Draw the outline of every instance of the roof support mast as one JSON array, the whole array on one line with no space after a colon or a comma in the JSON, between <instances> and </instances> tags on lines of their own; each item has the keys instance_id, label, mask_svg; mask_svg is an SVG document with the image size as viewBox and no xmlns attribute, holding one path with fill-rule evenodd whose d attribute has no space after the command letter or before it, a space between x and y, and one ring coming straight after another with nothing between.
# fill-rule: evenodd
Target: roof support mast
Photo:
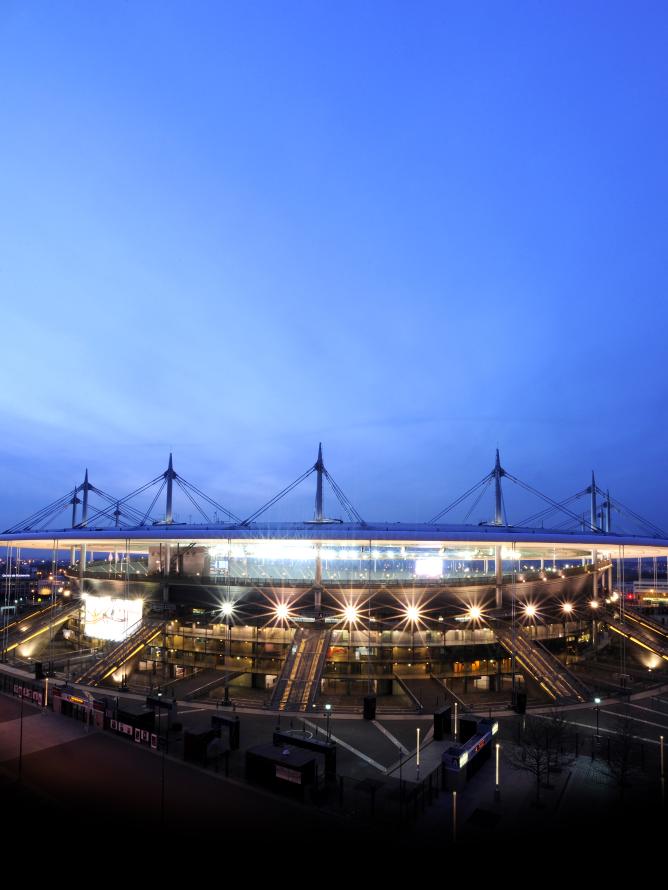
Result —
<instances>
[{"instance_id":1,"label":"roof support mast","mask_svg":"<svg viewBox=\"0 0 668 890\"><path fill-rule=\"evenodd\" d=\"M88 519L88 496L91 486L88 480L88 471L86 467L84 481L82 485L83 498L82 507L82 517L80 525L86 527Z\"/></svg>"},{"instance_id":2,"label":"roof support mast","mask_svg":"<svg viewBox=\"0 0 668 890\"><path fill-rule=\"evenodd\" d=\"M611 506L610 499L609 490L607 490L606 495L606 505L605 503L606 511L606 532L609 533L611 532Z\"/></svg>"},{"instance_id":3,"label":"roof support mast","mask_svg":"<svg viewBox=\"0 0 668 890\"><path fill-rule=\"evenodd\" d=\"M592 469L591 483L590 518L591 531L595 532L598 531L597 518L597 507L595 474ZM592 574L593 594L594 601L598 600L598 592L599 584L598 573L596 569L597 563L597 551L594 547L592 550L592 562L593 570ZM594 620L594 639L596 635L596 623Z\"/></svg>"},{"instance_id":4,"label":"roof support mast","mask_svg":"<svg viewBox=\"0 0 668 890\"><path fill-rule=\"evenodd\" d=\"M71 503L72 505L72 518L71 527L74 529L76 525L76 519L77 505L81 502L77 495L79 489L78 485L74 487Z\"/></svg>"},{"instance_id":5,"label":"roof support mast","mask_svg":"<svg viewBox=\"0 0 668 890\"><path fill-rule=\"evenodd\" d=\"M504 473L500 463L499 449L497 447L495 465L493 472L495 488L495 518L494 523L497 527L503 525L503 509L501 487L501 478ZM501 608L503 604L503 573L502 550L501 545L497 544L495 547L495 567L496 595L495 602L496 608Z\"/></svg>"},{"instance_id":6,"label":"roof support mast","mask_svg":"<svg viewBox=\"0 0 668 890\"><path fill-rule=\"evenodd\" d=\"M83 494L82 503L82 516L80 526L84 528L87 526L88 518L88 497L91 486L88 479L88 471L86 467L84 481L81 488ZM80 571L80 589L83 589L83 573L85 572L87 559L87 548L86 544L82 544L80 550L79 573Z\"/></svg>"},{"instance_id":7,"label":"roof support mast","mask_svg":"<svg viewBox=\"0 0 668 890\"><path fill-rule=\"evenodd\" d=\"M494 470L495 490L495 520L494 524L498 526L503 525L502 495L501 492L501 478L504 473L501 467L500 461L499 451L497 447L496 452L496 458Z\"/></svg>"},{"instance_id":8,"label":"roof support mast","mask_svg":"<svg viewBox=\"0 0 668 890\"><path fill-rule=\"evenodd\" d=\"M596 487L594 472L592 470L592 478L590 492L591 492L590 511L590 523L592 531L598 531L597 520L597 510Z\"/></svg>"},{"instance_id":9,"label":"roof support mast","mask_svg":"<svg viewBox=\"0 0 668 890\"><path fill-rule=\"evenodd\" d=\"M172 501L173 491L173 481L176 477L176 473L173 469L172 453L170 451L168 468L164 475L166 482L166 500L165 523L169 524L173 523Z\"/></svg>"},{"instance_id":10,"label":"roof support mast","mask_svg":"<svg viewBox=\"0 0 668 890\"><path fill-rule=\"evenodd\" d=\"M319 447L317 460L314 466L317 476L315 510L315 522L323 522L323 477L324 465L322 455L322 444L319 442ZM321 547L320 543L316 543L314 597L314 614L317 620L322 617L322 560L320 551Z\"/></svg>"},{"instance_id":11,"label":"roof support mast","mask_svg":"<svg viewBox=\"0 0 668 890\"><path fill-rule=\"evenodd\" d=\"M314 468L317 474L316 498L315 505L315 521L319 522L323 522L323 477L324 465L322 455L322 445L320 442L319 445L318 456Z\"/></svg>"}]
</instances>

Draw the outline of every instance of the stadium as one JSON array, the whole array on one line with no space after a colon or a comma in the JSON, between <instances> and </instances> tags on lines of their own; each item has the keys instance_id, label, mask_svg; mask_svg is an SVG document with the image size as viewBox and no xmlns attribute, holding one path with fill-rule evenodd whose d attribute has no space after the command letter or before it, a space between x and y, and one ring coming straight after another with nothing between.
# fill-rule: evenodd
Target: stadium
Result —
<instances>
[{"instance_id":1,"label":"stadium","mask_svg":"<svg viewBox=\"0 0 668 890\"><path fill-rule=\"evenodd\" d=\"M620 689L630 682L660 679L668 659L668 631L660 620L668 584L658 574L668 572L668 536L592 484L559 503L503 470L498 453L492 471L429 522L416 524L365 522L325 467L321 447L314 465L245 520L238 517L175 472L170 454L167 470L124 498L114 498L85 479L81 485L5 532L3 658L19 666L36 663L81 686L144 691L171 689L176 696L216 698L242 706L303 713L327 702L354 712L432 707L449 695L469 705L584 702L592 699L592 664L596 664L596 688ZM316 482L313 519L297 522L265 522L262 515L308 479ZM542 499L541 511L519 525L507 524L502 484L507 479ZM442 520L456 508L481 498L493 493L493 517L479 524L446 524ZM201 514L202 522L178 523L172 508L177 491ZM644 533L613 530L613 517L634 519ZM326 485L344 518L327 518L324 500ZM34 576L31 596L19 596L18 578ZM546 518L557 516L576 528L543 527ZM67 528L51 528L65 512L71 520ZM583 499L588 509L583 518L576 505ZM137 507L141 497L151 502L146 509Z\"/></svg>"}]
</instances>

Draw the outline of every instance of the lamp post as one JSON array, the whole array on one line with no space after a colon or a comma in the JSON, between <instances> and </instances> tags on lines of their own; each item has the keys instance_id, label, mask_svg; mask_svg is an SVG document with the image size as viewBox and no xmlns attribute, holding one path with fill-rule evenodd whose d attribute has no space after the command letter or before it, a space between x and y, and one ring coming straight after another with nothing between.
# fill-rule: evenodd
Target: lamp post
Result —
<instances>
[{"instance_id":1,"label":"lamp post","mask_svg":"<svg viewBox=\"0 0 668 890\"><path fill-rule=\"evenodd\" d=\"M599 722L599 718L600 706L601 700L599 696L594 699L595 704L596 720L596 738L598 742L600 739Z\"/></svg>"},{"instance_id":2,"label":"lamp post","mask_svg":"<svg viewBox=\"0 0 668 890\"><path fill-rule=\"evenodd\" d=\"M331 703L326 703L325 706L326 725L326 729L327 741L329 742L331 738L330 727L330 719L332 707Z\"/></svg>"},{"instance_id":3,"label":"lamp post","mask_svg":"<svg viewBox=\"0 0 668 890\"><path fill-rule=\"evenodd\" d=\"M500 801L500 744L496 742L495 749L495 801Z\"/></svg>"},{"instance_id":4,"label":"lamp post","mask_svg":"<svg viewBox=\"0 0 668 890\"><path fill-rule=\"evenodd\" d=\"M167 739L167 731L165 728L165 735L162 739L161 777L161 790L160 817L161 827L164 827L165 819L165 763ZM159 734L162 729L161 716L161 700L158 703L158 724ZM162 691L158 690L157 695L158 699L162 698Z\"/></svg>"},{"instance_id":5,"label":"lamp post","mask_svg":"<svg viewBox=\"0 0 668 890\"><path fill-rule=\"evenodd\" d=\"M23 734L23 720L24 698L24 690L22 685L20 691L21 698L20 715L19 742L18 776L18 782L21 783L22 773L22 756Z\"/></svg>"},{"instance_id":6,"label":"lamp post","mask_svg":"<svg viewBox=\"0 0 668 890\"><path fill-rule=\"evenodd\" d=\"M664 737L662 734L660 737L660 776L661 794L661 798L662 806L665 806L665 784L664 761Z\"/></svg>"},{"instance_id":7,"label":"lamp post","mask_svg":"<svg viewBox=\"0 0 668 890\"><path fill-rule=\"evenodd\" d=\"M419 726L416 730L416 780L420 781L419 780L420 774L420 730Z\"/></svg>"}]
</instances>

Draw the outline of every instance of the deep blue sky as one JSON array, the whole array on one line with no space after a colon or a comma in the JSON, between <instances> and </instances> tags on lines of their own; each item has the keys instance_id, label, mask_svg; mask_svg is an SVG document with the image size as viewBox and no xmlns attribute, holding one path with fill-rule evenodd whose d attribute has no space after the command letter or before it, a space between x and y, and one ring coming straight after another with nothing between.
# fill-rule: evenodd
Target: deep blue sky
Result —
<instances>
[{"instance_id":1,"label":"deep blue sky","mask_svg":"<svg viewBox=\"0 0 668 890\"><path fill-rule=\"evenodd\" d=\"M160 472L173 449L177 470L244 516L313 462L319 439L332 474L367 518L424 520L491 469L496 444L508 469L560 498L585 485L593 467L603 485L659 523L668 524L666 497L666 282L668 191L668 8L664 2L443 2L62 2L0 2L0 272L3 292L0 406L1 528L80 481L85 464L98 486L121 494ZM302 518L307 508L296 502L274 518Z\"/></svg>"}]
</instances>

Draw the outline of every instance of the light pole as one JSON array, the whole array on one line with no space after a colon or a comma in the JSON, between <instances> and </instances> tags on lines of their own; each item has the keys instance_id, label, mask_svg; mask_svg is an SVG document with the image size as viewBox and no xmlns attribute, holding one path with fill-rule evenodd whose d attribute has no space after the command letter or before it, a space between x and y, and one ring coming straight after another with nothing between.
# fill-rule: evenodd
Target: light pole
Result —
<instances>
[{"instance_id":1,"label":"light pole","mask_svg":"<svg viewBox=\"0 0 668 890\"><path fill-rule=\"evenodd\" d=\"M664 778L664 737L662 734L660 737L660 777L662 781Z\"/></svg>"},{"instance_id":2,"label":"light pole","mask_svg":"<svg viewBox=\"0 0 668 890\"><path fill-rule=\"evenodd\" d=\"M165 820L165 768L166 746L167 742L166 735L167 731L165 729L165 736L162 740L161 776L161 794L160 817L161 827L164 828ZM161 716L161 700L158 703L158 723L159 733L162 729ZM158 699L162 699L162 691L158 690L157 695Z\"/></svg>"},{"instance_id":3,"label":"light pole","mask_svg":"<svg viewBox=\"0 0 668 890\"><path fill-rule=\"evenodd\" d=\"M20 721L19 744L18 780L19 784L21 782L22 774L22 754L23 732L23 719L24 697L24 690L22 686L20 688L21 701L20 712Z\"/></svg>"},{"instance_id":4,"label":"light pole","mask_svg":"<svg viewBox=\"0 0 668 890\"><path fill-rule=\"evenodd\" d=\"M600 740L599 721L599 716L601 699L597 696L594 700L596 707L595 706L596 716L596 738L598 742Z\"/></svg>"},{"instance_id":5,"label":"light pole","mask_svg":"<svg viewBox=\"0 0 668 890\"><path fill-rule=\"evenodd\" d=\"M330 728L330 719L332 706L329 702L325 704L326 728L327 739L328 743L331 739Z\"/></svg>"},{"instance_id":6,"label":"light pole","mask_svg":"<svg viewBox=\"0 0 668 890\"><path fill-rule=\"evenodd\" d=\"M662 734L660 737L660 776L661 794L661 798L662 806L665 805L665 784L664 761L664 737Z\"/></svg>"},{"instance_id":7,"label":"light pole","mask_svg":"<svg viewBox=\"0 0 668 890\"><path fill-rule=\"evenodd\" d=\"M500 800L500 744L496 742L495 749L495 800L498 801Z\"/></svg>"},{"instance_id":8,"label":"light pole","mask_svg":"<svg viewBox=\"0 0 668 890\"><path fill-rule=\"evenodd\" d=\"M420 781L419 780L420 772L420 730L419 726L416 730L416 780Z\"/></svg>"}]
</instances>

